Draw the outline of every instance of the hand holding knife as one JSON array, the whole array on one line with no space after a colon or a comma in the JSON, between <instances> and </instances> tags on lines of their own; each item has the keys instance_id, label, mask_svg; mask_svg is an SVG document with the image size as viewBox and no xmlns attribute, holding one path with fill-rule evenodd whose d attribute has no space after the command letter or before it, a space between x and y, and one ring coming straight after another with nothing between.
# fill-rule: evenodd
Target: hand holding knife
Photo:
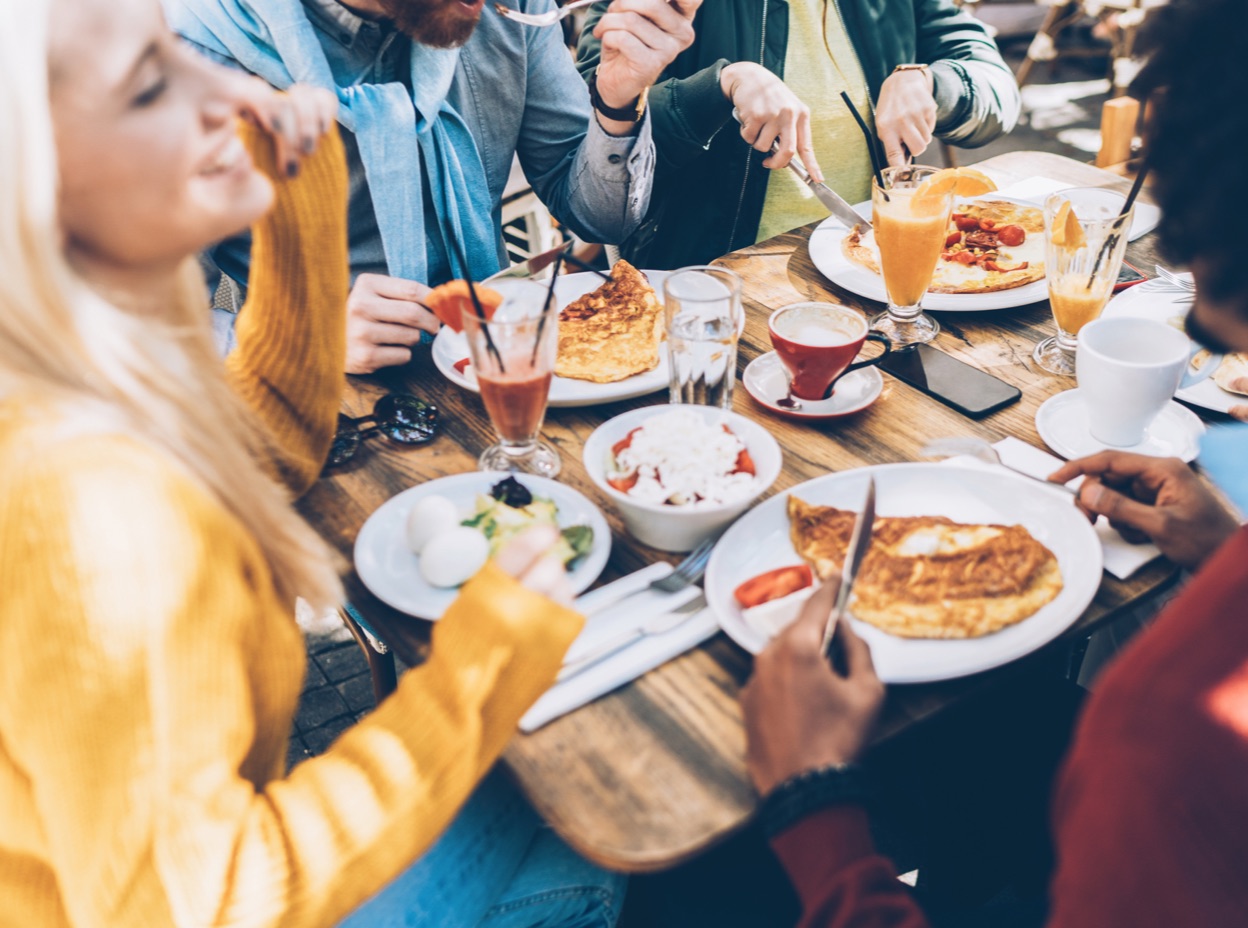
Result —
<instances>
[{"instance_id":1,"label":"hand holding knife","mask_svg":"<svg viewBox=\"0 0 1248 928\"><path fill-rule=\"evenodd\" d=\"M868 477L867 489L862 509L856 519L843 566L841 582L834 605L825 627L822 650L840 676L846 676L844 656L836 646L835 634L838 623L843 619L856 578L870 544L875 512L876 489L873 477Z\"/></svg>"}]
</instances>

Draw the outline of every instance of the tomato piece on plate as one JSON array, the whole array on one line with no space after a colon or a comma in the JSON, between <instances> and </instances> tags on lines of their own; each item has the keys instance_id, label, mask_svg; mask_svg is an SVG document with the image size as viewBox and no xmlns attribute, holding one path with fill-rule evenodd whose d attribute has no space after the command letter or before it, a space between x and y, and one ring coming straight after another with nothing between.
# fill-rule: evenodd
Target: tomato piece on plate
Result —
<instances>
[{"instance_id":1,"label":"tomato piece on plate","mask_svg":"<svg viewBox=\"0 0 1248 928\"><path fill-rule=\"evenodd\" d=\"M746 473L752 475L756 475L756 468L748 449L742 449L738 456L733 473Z\"/></svg>"},{"instance_id":2,"label":"tomato piece on plate","mask_svg":"<svg viewBox=\"0 0 1248 928\"><path fill-rule=\"evenodd\" d=\"M630 447L633 438L636 433L641 430L640 426L630 431L624 438L617 442L612 447L612 455L617 456L624 450Z\"/></svg>"},{"instance_id":3,"label":"tomato piece on plate","mask_svg":"<svg viewBox=\"0 0 1248 928\"><path fill-rule=\"evenodd\" d=\"M629 492L636 484L639 478L639 474L636 472L627 476L607 478L608 485L617 490L623 493Z\"/></svg>"},{"instance_id":4,"label":"tomato piece on plate","mask_svg":"<svg viewBox=\"0 0 1248 928\"><path fill-rule=\"evenodd\" d=\"M963 237L962 232L958 231L950 234L946 237L944 248L949 248L961 242Z\"/></svg>"},{"instance_id":5,"label":"tomato piece on plate","mask_svg":"<svg viewBox=\"0 0 1248 928\"><path fill-rule=\"evenodd\" d=\"M973 217L963 215L954 219L955 226L958 230L963 232L976 231L980 229L980 224L978 220Z\"/></svg>"},{"instance_id":6,"label":"tomato piece on plate","mask_svg":"<svg viewBox=\"0 0 1248 928\"><path fill-rule=\"evenodd\" d=\"M1014 247L1023 244L1026 238L1026 230L1020 226L1011 224L1004 226L997 230L998 239L1001 244L1010 247Z\"/></svg>"},{"instance_id":7,"label":"tomato piece on plate","mask_svg":"<svg viewBox=\"0 0 1248 928\"><path fill-rule=\"evenodd\" d=\"M471 358L463 358L452 365L455 370L462 375L464 374L466 369L471 363Z\"/></svg>"},{"instance_id":8,"label":"tomato piece on plate","mask_svg":"<svg viewBox=\"0 0 1248 928\"><path fill-rule=\"evenodd\" d=\"M734 597L743 608L751 608L783 597L813 585L813 577L811 569L807 564L781 567L759 575L741 584L734 592Z\"/></svg>"}]
</instances>

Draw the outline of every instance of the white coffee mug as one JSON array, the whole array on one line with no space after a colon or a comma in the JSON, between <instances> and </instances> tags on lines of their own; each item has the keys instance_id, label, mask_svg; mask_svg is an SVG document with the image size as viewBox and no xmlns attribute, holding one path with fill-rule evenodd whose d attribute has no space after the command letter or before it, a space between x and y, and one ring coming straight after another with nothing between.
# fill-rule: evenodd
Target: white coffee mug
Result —
<instances>
[{"instance_id":1,"label":"white coffee mug","mask_svg":"<svg viewBox=\"0 0 1248 928\"><path fill-rule=\"evenodd\" d=\"M1076 362L1078 386L1088 410L1091 435L1097 440L1113 447L1130 447L1142 441L1146 430L1178 389L1197 383L1209 376L1214 365L1205 364L1200 371L1192 371L1190 362L1197 349L1184 333L1164 323L1142 318L1115 317L1098 319L1084 326L1079 332Z\"/></svg>"}]
</instances>

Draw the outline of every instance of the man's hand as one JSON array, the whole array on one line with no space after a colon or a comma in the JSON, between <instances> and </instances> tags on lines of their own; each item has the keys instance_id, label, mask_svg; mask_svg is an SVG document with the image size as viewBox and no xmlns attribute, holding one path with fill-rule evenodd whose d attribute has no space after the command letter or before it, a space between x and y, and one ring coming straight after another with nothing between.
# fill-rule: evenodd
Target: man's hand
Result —
<instances>
[{"instance_id":1,"label":"man's hand","mask_svg":"<svg viewBox=\"0 0 1248 928\"><path fill-rule=\"evenodd\" d=\"M893 72L882 84L876 109L875 122L877 134L884 147L889 166L903 166L909 157L917 156L926 150L933 136L937 115L937 108L933 94L934 82L929 69Z\"/></svg>"},{"instance_id":2,"label":"man's hand","mask_svg":"<svg viewBox=\"0 0 1248 928\"><path fill-rule=\"evenodd\" d=\"M1248 394L1248 376L1245 376L1232 379L1228 385L1230 391L1241 394ZM1242 404L1240 405L1232 406L1228 411L1231 416L1239 421L1248 422L1248 404Z\"/></svg>"},{"instance_id":3,"label":"man's hand","mask_svg":"<svg viewBox=\"0 0 1248 928\"><path fill-rule=\"evenodd\" d=\"M596 74L596 85L602 101L611 108L626 108L648 87L652 85L677 55L692 44L694 37L692 21L702 0L615 0L595 26L594 35L601 43L601 58ZM633 129L632 124L614 121L596 114L606 130L621 135Z\"/></svg>"},{"instance_id":4,"label":"man's hand","mask_svg":"<svg viewBox=\"0 0 1248 928\"><path fill-rule=\"evenodd\" d=\"M830 581L812 595L798 619L773 640L755 660L754 672L741 694L747 734L747 770L759 794L764 795L789 778L803 772L825 766L853 762L861 752L884 698L885 688L875 673L868 645L853 632L846 621L839 622L836 633L845 654L848 676L839 677L821 651L823 633L839 584Z\"/></svg>"},{"instance_id":5,"label":"man's hand","mask_svg":"<svg viewBox=\"0 0 1248 928\"><path fill-rule=\"evenodd\" d=\"M562 605L571 606L574 596L570 581L563 564L553 552L560 536L553 527L539 525L526 530L507 543L499 552L493 561L499 568L517 579L526 587Z\"/></svg>"},{"instance_id":6,"label":"man's hand","mask_svg":"<svg viewBox=\"0 0 1248 928\"><path fill-rule=\"evenodd\" d=\"M753 62L738 62L722 68L720 80L721 89L734 106L740 123L741 137L752 147L763 152L770 152L773 142L778 141L777 151L762 163L769 169L784 169L796 154L814 179L819 183L825 179L814 155L810 127L810 110L774 73Z\"/></svg>"},{"instance_id":7,"label":"man's hand","mask_svg":"<svg viewBox=\"0 0 1248 928\"><path fill-rule=\"evenodd\" d=\"M348 298L347 309L347 374L370 374L381 368L406 364L412 357L411 347L419 342L422 331L437 334L440 321L421 303L430 291L425 285L412 281L375 274L362 274L357 279Z\"/></svg>"},{"instance_id":8,"label":"man's hand","mask_svg":"<svg viewBox=\"0 0 1248 928\"><path fill-rule=\"evenodd\" d=\"M1189 467L1177 459L1152 457L1122 452L1109 451L1069 462L1048 478L1052 481L1062 483L1085 474L1078 501L1081 509L1092 518L1103 514L1129 541L1151 540L1169 559L1185 567L1196 568L1238 529L1237 521Z\"/></svg>"}]
</instances>

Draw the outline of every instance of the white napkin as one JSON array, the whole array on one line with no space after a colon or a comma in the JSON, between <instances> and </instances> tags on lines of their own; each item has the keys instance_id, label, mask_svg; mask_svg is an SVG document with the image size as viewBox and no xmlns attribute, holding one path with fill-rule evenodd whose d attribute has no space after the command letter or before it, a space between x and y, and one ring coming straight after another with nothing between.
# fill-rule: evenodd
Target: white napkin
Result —
<instances>
[{"instance_id":1,"label":"white napkin","mask_svg":"<svg viewBox=\"0 0 1248 928\"><path fill-rule=\"evenodd\" d=\"M672 630L642 639L549 689L520 720L520 730L528 733L626 684L713 636L719 628L710 608L703 608ZM575 605L587 618L586 626L570 648L564 662L570 662L607 639L639 627L658 615L676 610L697 598L702 593L698 586L690 586L676 593L668 594L646 589L652 581L671 573L672 565L665 563L656 563L580 597Z\"/></svg>"},{"instance_id":2,"label":"white napkin","mask_svg":"<svg viewBox=\"0 0 1248 928\"><path fill-rule=\"evenodd\" d=\"M1160 556L1160 550L1152 543L1134 544L1127 541L1103 517L1098 519L1095 528L1104 552L1104 569L1120 580L1126 580L1145 565ZM1008 437L994 444L1003 463L1036 477L1046 478L1064 463L1061 459L1016 438ZM995 466L970 457L956 457L948 460L967 466L978 466L990 469ZM1067 484L1073 488L1078 487L1083 478L1078 478Z\"/></svg>"},{"instance_id":3,"label":"white napkin","mask_svg":"<svg viewBox=\"0 0 1248 928\"><path fill-rule=\"evenodd\" d=\"M1040 203L1051 193L1075 186L1068 182L1041 176L1034 176L995 191L1002 196ZM1156 228L1160 220L1160 211L1157 206L1137 199L1132 224L1128 236L1128 241L1134 241Z\"/></svg>"}]
</instances>

